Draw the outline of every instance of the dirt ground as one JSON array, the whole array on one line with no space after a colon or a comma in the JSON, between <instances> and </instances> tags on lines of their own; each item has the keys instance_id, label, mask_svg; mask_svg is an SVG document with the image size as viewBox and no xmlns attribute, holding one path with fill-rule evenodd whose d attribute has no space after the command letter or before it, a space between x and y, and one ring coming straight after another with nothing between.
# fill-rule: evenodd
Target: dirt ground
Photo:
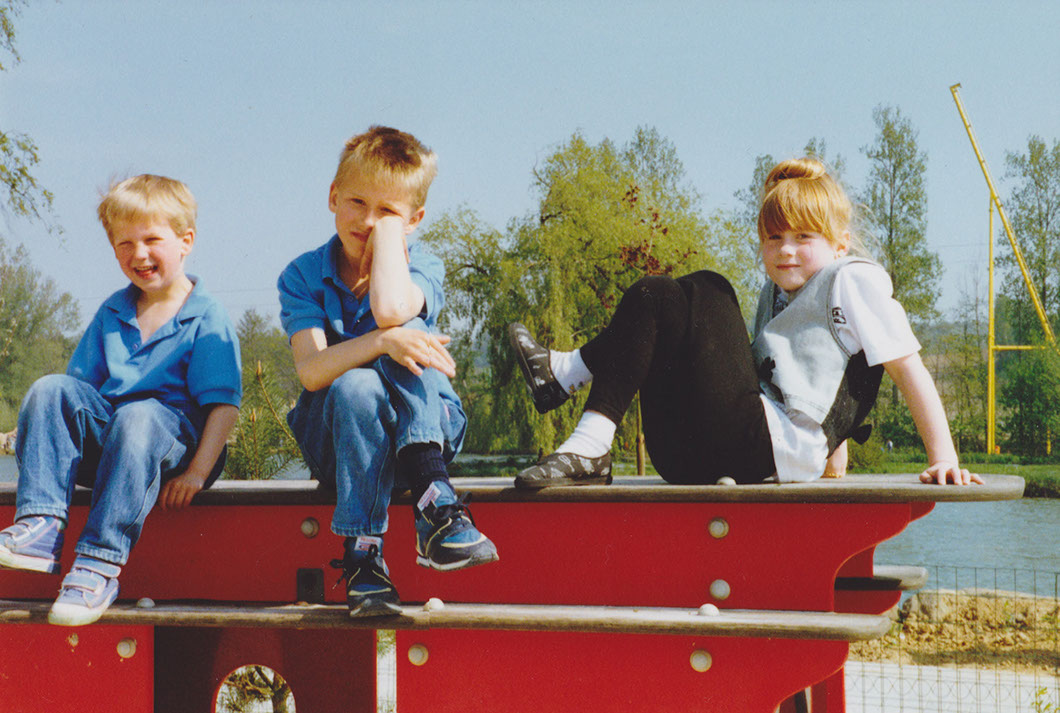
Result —
<instances>
[{"instance_id":1,"label":"dirt ground","mask_svg":"<svg viewBox=\"0 0 1060 713\"><path fill-rule=\"evenodd\" d=\"M876 661L922 665L954 665L962 667L983 667L1015 672L1060 675L1060 603L1056 597L1036 597L1009 592L989 592L940 590L920 592L905 602L900 609L891 613L896 622L887 636L877 640L851 644L850 655L851 660Z\"/></svg>"}]
</instances>

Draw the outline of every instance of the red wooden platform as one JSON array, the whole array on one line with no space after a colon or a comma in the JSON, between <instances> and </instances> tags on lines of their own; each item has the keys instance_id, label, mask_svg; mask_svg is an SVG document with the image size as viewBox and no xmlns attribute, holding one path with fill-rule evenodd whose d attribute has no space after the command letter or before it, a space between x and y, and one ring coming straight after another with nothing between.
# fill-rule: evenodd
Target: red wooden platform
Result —
<instances>
[{"instance_id":1,"label":"red wooden platform","mask_svg":"<svg viewBox=\"0 0 1060 713\"><path fill-rule=\"evenodd\" d=\"M899 592L843 592L837 601L836 576L872 576L873 549L942 500L995 500L1021 497L1023 481L1013 476L985 476L986 485L962 488L921 485L914 476L849 476L841 480L792 485L678 487L650 478L621 479L612 486L558 489L529 493L513 490L508 479L457 479L457 489L472 491L475 520L499 547L500 562L459 572L441 573L416 567L411 511L406 500L394 504L385 552L403 601L422 602L432 597L453 602L695 608L707 602L728 609L879 613L898 601ZM397 624L398 711L549 710L638 711L675 710L771 711L793 693L815 684L815 710L842 711L842 668L849 644L840 639L654 634L401 629ZM210 711L219 681L238 665L261 662L279 671L291 684L299 710L320 712L375 710L375 632L354 626L322 630L100 625L70 630L28 623L0 625L0 710L47 710ZM332 497L311 483L220 483L184 513L153 512L121 578L123 599L289 602L296 600L298 571L311 580L323 569L327 602L344 601L327 563L341 552L341 539L329 533ZM4 571L0 573L0 599L52 599L60 578ZM76 494L64 566L86 515L88 492ZM0 522L11 521L14 501L12 487L0 487ZM43 648L45 658L25 655ZM705 671L691 665L709 659Z\"/></svg>"}]
</instances>

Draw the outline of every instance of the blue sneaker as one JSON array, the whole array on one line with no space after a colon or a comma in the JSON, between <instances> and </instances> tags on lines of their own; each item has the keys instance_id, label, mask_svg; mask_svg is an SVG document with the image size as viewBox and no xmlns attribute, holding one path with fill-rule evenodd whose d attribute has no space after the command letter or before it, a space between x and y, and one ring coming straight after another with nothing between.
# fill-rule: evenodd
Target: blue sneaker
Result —
<instances>
[{"instance_id":1,"label":"blue sneaker","mask_svg":"<svg viewBox=\"0 0 1060 713\"><path fill-rule=\"evenodd\" d=\"M90 624L98 620L117 597L119 590L117 577L121 570L120 566L83 556L77 557L71 570L63 579L60 593L50 610L48 618L49 623L64 626L80 626Z\"/></svg>"},{"instance_id":2,"label":"blue sneaker","mask_svg":"<svg viewBox=\"0 0 1060 713\"><path fill-rule=\"evenodd\" d=\"M381 554L382 538L371 536L360 536L346 548L343 559L332 560L331 566L343 571L339 581L347 580L347 601L350 617L365 617L397 614L401 612L400 599L394 585L389 576L389 570Z\"/></svg>"},{"instance_id":3,"label":"blue sneaker","mask_svg":"<svg viewBox=\"0 0 1060 713\"><path fill-rule=\"evenodd\" d=\"M460 569L491 562L499 559L495 545L476 528L466 505L467 496L458 500L450 484L443 481L433 481L415 506L415 525L417 533L417 565L444 571Z\"/></svg>"},{"instance_id":4,"label":"blue sneaker","mask_svg":"<svg viewBox=\"0 0 1060 713\"><path fill-rule=\"evenodd\" d=\"M60 569L60 556L63 544L63 535L64 523L58 518L47 516L31 516L19 520L13 525L0 532L0 567L54 574L58 574Z\"/></svg>"}]
</instances>

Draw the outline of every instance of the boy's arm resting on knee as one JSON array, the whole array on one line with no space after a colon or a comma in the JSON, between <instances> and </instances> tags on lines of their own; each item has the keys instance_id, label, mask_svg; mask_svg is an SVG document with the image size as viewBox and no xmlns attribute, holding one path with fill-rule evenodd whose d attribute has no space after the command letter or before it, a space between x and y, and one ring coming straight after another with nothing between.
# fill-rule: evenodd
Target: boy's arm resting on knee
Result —
<instances>
[{"instance_id":1,"label":"boy's arm resting on knee","mask_svg":"<svg viewBox=\"0 0 1060 713\"><path fill-rule=\"evenodd\" d=\"M927 453L929 466L920 476L921 481L928 482L964 484L984 482L979 476L960 467L959 460L954 447L943 405L933 381L917 352L885 363L885 370L901 391L922 439Z\"/></svg>"},{"instance_id":2,"label":"boy's arm resting on knee","mask_svg":"<svg viewBox=\"0 0 1060 713\"><path fill-rule=\"evenodd\" d=\"M348 370L362 366L386 354L418 376L423 373L420 365L433 367L450 377L455 376L455 363L445 346L450 340L448 336L400 327L380 329L328 347L323 329L313 328L300 331L292 335L291 342L296 371L303 386L310 391L316 391L327 387Z\"/></svg>"},{"instance_id":3,"label":"boy's arm resting on knee","mask_svg":"<svg viewBox=\"0 0 1060 713\"><path fill-rule=\"evenodd\" d=\"M189 505L195 494L202 490L223 449L229 435L236 424L239 409L235 405L225 404L215 404L207 417L195 454L185 472L164 484L159 494L158 501L163 509L180 509Z\"/></svg>"}]
</instances>

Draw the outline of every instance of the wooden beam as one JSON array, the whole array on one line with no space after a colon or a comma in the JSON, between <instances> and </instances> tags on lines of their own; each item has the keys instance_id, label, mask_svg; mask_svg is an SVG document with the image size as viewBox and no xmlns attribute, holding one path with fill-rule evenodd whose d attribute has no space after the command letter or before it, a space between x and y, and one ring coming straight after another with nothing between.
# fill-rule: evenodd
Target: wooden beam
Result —
<instances>
[{"instance_id":1,"label":"wooden beam","mask_svg":"<svg viewBox=\"0 0 1060 713\"><path fill-rule=\"evenodd\" d=\"M115 603L102 617L99 624L146 625L161 627L235 627L317 629L323 628L436 629L471 629L630 634L649 634L861 641L883 636L892 624L886 616L792 611L750 610L721 610L716 613L703 613L699 610L674 608L444 603L433 600L425 605L405 605L400 615L350 619L346 605L236 604L213 602L163 602L147 608L128 602ZM0 600L0 624L43 623L46 619L50 601Z\"/></svg>"}]
</instances>

